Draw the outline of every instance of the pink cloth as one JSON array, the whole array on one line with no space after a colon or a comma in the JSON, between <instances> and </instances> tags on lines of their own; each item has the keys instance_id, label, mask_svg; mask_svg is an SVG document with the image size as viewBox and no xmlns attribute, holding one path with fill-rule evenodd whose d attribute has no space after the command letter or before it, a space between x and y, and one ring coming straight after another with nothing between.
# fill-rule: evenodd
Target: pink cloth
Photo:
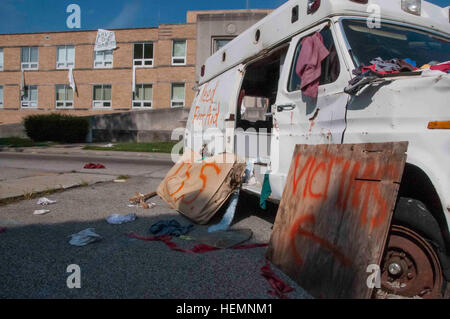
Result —
<instances>
[{"instance_id":1,"label":"pink cloth","mask_svg":"<svg viewBox=\"0 0 450 319\"><path fill-rule=\"evenodd\" d=\"M318 94L318 89L321 72L321 63L329 54L329 52L323 43L323 37L318 31L312 35L303 39L301 45L302 45L300 53L297 61L296 70L297 75L301 78L301 86L300 88L305 95L316 98Z\"/></svg>"}]
</instances>

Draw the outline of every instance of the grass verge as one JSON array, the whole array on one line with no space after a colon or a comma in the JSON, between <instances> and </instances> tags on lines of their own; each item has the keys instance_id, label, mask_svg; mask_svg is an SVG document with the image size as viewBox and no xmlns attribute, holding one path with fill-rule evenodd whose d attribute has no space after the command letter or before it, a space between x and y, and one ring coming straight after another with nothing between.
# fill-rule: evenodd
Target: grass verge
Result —
<instances>
[{"instance_id":1,"label":"grass verge","mask_svg":"<svg viewBox=\"0 0 450 319\"><path fill-rule=\"evenodd\" d=\"M9 137L11 138L0 138L0 146L9 147L37 147L42 146L40 147L56 145L59 143L51 142L34 142L33 140L25 138L13 137Z\"/></svg>"}]
</instances>

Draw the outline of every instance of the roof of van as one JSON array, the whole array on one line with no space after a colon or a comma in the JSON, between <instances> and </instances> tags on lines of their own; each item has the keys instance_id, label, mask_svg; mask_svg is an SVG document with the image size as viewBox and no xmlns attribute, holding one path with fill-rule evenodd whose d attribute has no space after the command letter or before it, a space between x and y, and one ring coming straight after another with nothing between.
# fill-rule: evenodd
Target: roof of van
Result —
<instances>
[{"instance_id":1,"label":"roof of van","mask_svg":"<svg viewBox=\"0 0 450 319\"><path fill-rule=\"evenodd\" d=\"M207 59L204 66L204 75L200 77L200 84L206 82L229 69L257 55L263 51L269 49L329 17L336 16L351 16L368 17L374 12L368 9L368 5L359 3L352 0L322 0L319 9L311 14L307 14L307 0L290 0L248 29ZM402 10L401 5L402 0L371 0L370 4L380 5L381 11L381 19L404 23L450 35L450 23L449 19L450 7L443 8L422 0L421 11L421 16L417 16ZM293 9L298 6L298 18L297 22L291 22ZM259 33L259 40L256 41L256 33Z\"/></svg>"}]
</instances>

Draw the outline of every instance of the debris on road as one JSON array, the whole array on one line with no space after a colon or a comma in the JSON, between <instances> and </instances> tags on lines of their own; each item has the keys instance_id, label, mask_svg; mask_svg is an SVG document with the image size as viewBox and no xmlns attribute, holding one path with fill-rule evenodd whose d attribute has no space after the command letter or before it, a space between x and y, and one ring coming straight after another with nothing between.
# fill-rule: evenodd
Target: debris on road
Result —
<instances>
[{"instance_id":1,"label":"debris on road","mask_svg":"<svg viewBox=\"0 0 450 319\"><path fill-rule=\"evenodd\" d=\"M109 224L112 224L117 225L134 221L136 218L137 217L136 214L120 215L122 214L113 214L106 219Z\"/></svg>"},{"instance_id":2,"label":"debris on road","mask_svg":"<svg viewBox=\"0 0 450 319\"><path fill-rule=\"evenodd\" d=\"M92 228L88 228L75 234L70 235L71 239L69 243L74 246L85 246L91 243L98 241L102 239L102 237L94 232L96 230Z\"/></svg>"},{"instance_id":3,"label":"debris on road","mask_svg":"<svg viewBox=\"0 0 450 319\"><path fill-rule=\"evenodd\" d=\"M33 213L33 215L44 215L50 213L50 210L35 210Z\"/></svg>"},{"instance_id":4,"label":"debris on road","mask_svg":"<svg viewBox=\"0 0 450 319\"><path fill-rule=\"evenodd\" d=\"M0 227L0 234L5 233L7 229L6 227Z\"/></svg>"},{"instance_id":5,"label":"debris on road","mask_svg":"<svg viewBox=\"0 0 450 319\"><path fill-rule=\"evenodd\" d=\"M84 166L84 169L104 169L106 168L103 164L97 163L99 164L89 163Z\"/></svg>"},{"instance_id":6,"label":"debris on road","mask_svg":"<svg viewBox=\"0 0 450 319\"><path fill-rule=\"evenodd\" d=\"M37 205L48 206L46 205L51 205L57 203L57 201L54 201L44 197L40 198L39 198L37 202Z\"/></svg>"},{"instance_id":7,"label":"debris on road","mask_svg":"<svg viewBox=\"0 0 450 319\"><path fill-rule=\"evenodd\" d=\"M177 244L172 241L172 236L167 235L159 236L145 237L139 236L132 232L127 234L131 238L132 238L144 241L157 241L162 242L168 246L171 250L184 253L204 253L218 250L222 250L219 248L204 244L198 244L191 249L185 249L179 248ZM264 243L265 244L257 244L239 245L228 248L231 249L241 250L244 249L251 249L265 247L269 245Z\"/></svg>"},{"instance_id":8,"label":"debris on road","mask_svg":"<svg viewBox=\"0 0 450 319\"><path fill-rule=\"evenodd\" d=\"M177 237L181 235L184 235L191 231L194 226L190 224L186 226L181 226L181 225L178 221L174 220L163 220L153 224L150 228L150 233L151 233L156 236L162 236L164 235L175 236Z\"/></svg>"},{"instance_id":9,"label":"debris on road","mask_svg":"<svg viewBox=\"0 0 450 319\"><path fill-rule=\"evenodd\" d=\"M144 194L140 193L136 193L136 197L133 197L129 199L129 202L135 205L129 205L129 207L138 207L146 209L149 209L155 207L156 205L155 203L147 204L146 201L156 196L158 194L155 192L150 192L152 193Z\"/></svg>"},{"instance_id":10,"label":"debris on road","mask_svg":"<svg viewBox=\"0 0 450 319\"><path fill-rule=\"evenodd\" d=\"M293 291L294 289L290 286L281 280L272 270L268 261L266 261L266 265L261 268L261 275L268 281L272 288L272 290L269 290L268 293L274 296L278 297L282 299L286 299L289 297L285 295L285 294Z\"/></svg>"}]
</instances>

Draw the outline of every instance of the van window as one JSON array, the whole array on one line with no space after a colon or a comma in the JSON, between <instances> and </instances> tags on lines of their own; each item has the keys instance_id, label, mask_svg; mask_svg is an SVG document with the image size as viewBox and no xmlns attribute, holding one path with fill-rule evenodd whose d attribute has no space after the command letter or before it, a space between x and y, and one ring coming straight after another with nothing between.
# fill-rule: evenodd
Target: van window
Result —
<instances>
[{"instance_id":1,"label":"van window","mask_svg":"<svg viewBox=\"0 0 450 319\"><path fill-rule=\"evenodd\" d=\"M245 73L239 96L237 108L237 126L246 130L249 128L254 128L258 131L263 128L270 132L273 126L270 111L270 106L274 104L276 100L279 79L289 44L285 43L276 49L269 55L250 64L246 68Z\"/></svg>"},{"instance_id":2,"label":"van window","mask_svg":"<svg viewBox=\"0 0 450 319\"><path fill-rule=\"evenodd\" d=\"M321 68L321 72L320 85L323 85L335 82L339 76L340 70L340 65L335 44L332 35L331 31L329 27L325 27L320 33L323 38L323 43L330 53L326 59L322 61ZM288 91L291 92L300 90L301 81L300 77L296 74L296 68L299 56L301 49L301 44L302 40L300 40L296 48L290 74L288 85Z\"/></svg>"}]
</instances>

